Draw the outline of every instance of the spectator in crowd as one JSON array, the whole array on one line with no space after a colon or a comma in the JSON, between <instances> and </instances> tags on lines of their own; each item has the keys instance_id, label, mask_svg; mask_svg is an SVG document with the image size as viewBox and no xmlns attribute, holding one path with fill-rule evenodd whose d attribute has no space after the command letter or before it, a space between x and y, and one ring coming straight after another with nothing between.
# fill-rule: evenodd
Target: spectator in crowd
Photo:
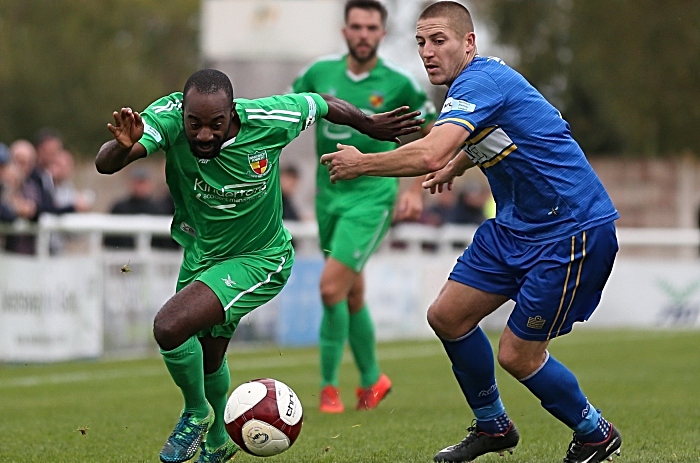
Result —
<instances>
[{"instance_id":1,"label":"spectator in crowd","mask_svg":"<svg viewBox=\"0 0 700 463\"><path fill-rule=\"evenodd\" d=\"M173 210L168 207L169 203L158 198L154 195L155 185L150 173L147 168L137 167L132 170L129 177L129 191L128 196L114 203L110 211L111 214L130 215L140 214L155 215L172 215ZM110 248L135 249L135 240L133 236L127 236L105 235L104 240L104 246ZM155 248L166 249L178 249L179 245L170 237L152 237L151 246Z\"/></svg>"},{"instance_id":2,"label":"spectator in crowd","mask_svg":"<svg viewBox=\"0 0 700 463\"><path fill-rule=\"evenodd\" d=\"M21 139L12 143L10 150L12 162L18 167L22 180L17 193L18 201L31 201L34 205L34 213L30 220L36 222L42 213L60 214L64 213L89 210L91 202L78 199L71 204L60 206L56 204L54 183L48 169L41 168L38 164L37 152L33 144L26 140ZM35 237L28 235L15 235L8 237L5 244L8 251L26 254L35 254ZM44 158L56 159L60 154L52 153L49 158L45 153Z\"/></svg>"},{"instance_id":3,"label":"spectator in crowd","mask_svg":"<svg viewBox=\"0 0 700 463\"><path fill-rule=\"evenodd\" d=\"M31 202L17 200L19 199L15 193L18 189L21 182L21 174L17 166L11 162L11 156L9 148L4 144L0 143L0 222L12 222L19 217L27 216L30 217L34 215L34 209Z\"/></svg>"},{"instance_id":4,"label":"spectator in crowd","mask_svg":"<svg viewBox=\"0 0 700 463\"><path fill-rule=\"evenodd\" d=\"M74 201L63 204L57 204L54 181L51 174L52 164L64 162L64 170L68 169L66 174L72 176L72 156L69 152L70 160L65 159L66 153L62 150L47 156L45 152L42 158L51 160L42 166L38 164L38 154L34 146L28 140L17 140L10 147L13 159L23 171L26 178L26 190L32 194L32 199L36 199L37 205L37 216L41 213L59 214L73 212L83 212L89 210L91 206L91 202L78 196L74 197Z\"/></svg>"},{"instance_id":5,"label":"spectator in crowd","mask_svg":"<svg viewBox=\"0 0 700 463\"><path fill-rule=\"evenodd\" d=\"M64 147L62 135L57 130L50 128L42 128L34 135L34 144L37 154L37 165L40 171L47 172L51 163L57 157L64 151Z\"/></svg>"},{"instance_id":6,"label":"spectator in crowd","mask_svg":"<svg viewBox=\"0 0 700 463\"><path fill-rule=\"evenodd\" d=\"M94 193L90 190L79 192L73 182L73 176L75 164L73 154L67 150L63 149L52 155L47 166L47 170L51 177L53 189L53 201L54 205L58 211L68 211L72 208L77 212L86 212L90 210L94 201ZM50 240L50 252L55 255L63 250L67 236L63 234L52 233Z\"/></svg>"},{"instance_id":7,"label":"spectator in crowd","mask_svg":"<svg viewBox=\"0 0 700 463\"><path fill-rule=\"evenodd\" d=\"M40 212L44 212L58 214L72 212L86 212L91 209L94 198L89 194L81 195L77 193L71 182L74 166L73 155L64 148L62 134L53 128L43 128L36 132L34 145L36 152L36 168L31 174L31 178L40 185L44 193L44 200ZM56 175L59 175L59 183L63 183L57 192Z\"/></svg>"},{"instance_id":8,"label":"spectator in crowd","mask_svg":"<svg viewBox=\"0 0 700 463\"><path fill-rule=\"evenodd\" d=\"M72 179L74 168L74 161L72 153L66 150L61 150L56 156L52 157L51 161L47 166L47 170L51 178L54 191L53 192L54 204L59 208L67 207L75 203L81 197L73 183Z\"/></svg>"},{"instance_id":9,"label":"spectator in crowd","mask_svg":"<svg viewBox=\"0 0 700 463\"><path fill-rule=\"evenodd\" d=\"M36 178L32 178L32 174L36 172L36 152L33 145L25 140L16 140L10 147L10 152L12 167L8 173L7 183L10 196L15 204L21 203L27 205L27 210L34 212L29 216L23 218L36 222L45 199L41 183L37 183ZM5 248L9 252L21 254L34 254L36 238L34 234L11 234L6 237Z\"/></svg>"},{"instance_id":10,"label":"spectator in crowd","mask_svg":"<svg viewBox=\"0 0 700 463\"><path fill-rule=\"evenodd\" d=\"M36 215L36 205L34 201L24 198L21 193L21 187L24 179L21 169L11 161L0 167L0 178L3 188L0 189L0 196L2 200L8 207L9 214L5 216L6 221L11 222L17 219L30 219Z\"/></svg>"},{"instance_id":11,"label":"spectator in crowd","mask_svg":"<svg viewBox=\"0 0 700 463\"><path fill-rule=\"evenodd\" d=\"M53 192L54 184L49 170L49 166L55 157L64 149L62 136L59 132L51 128L43 128L35 133L33 147L34 147L36 160L34 169L30 174L31 181L38 184L44 196L43 204L40 204L40 211L53 212L48 210L48 206L55 207L53 203ZM30 142L23 140L22 145Z\"/></svg>"},{"instance_id":12,"label":"spectator in crowd","mask_svg":"<svg viewBox=\"0 0 700 463\"><path fill-rule=\"evenodd\" d=\"M302 219L294 203L293 199L298 187L299 177L298 169L292 165L288 165L280 168L280 184L282 195L283 212L282 215L283 220L298 221Z\"/></svg>"}]
</instances>

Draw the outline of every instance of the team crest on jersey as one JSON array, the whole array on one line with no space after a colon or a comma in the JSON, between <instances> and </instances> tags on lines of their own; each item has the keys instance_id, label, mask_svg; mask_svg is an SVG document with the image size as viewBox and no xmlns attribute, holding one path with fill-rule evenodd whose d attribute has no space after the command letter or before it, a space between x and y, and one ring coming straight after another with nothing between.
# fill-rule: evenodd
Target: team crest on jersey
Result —
<instances>
[{"instance_id":1,"label":"team crest on jersey","mask_svg":"<svg viewBox=\"0 0 700 463\"><path fill-rule=\"evenodd\" d=\"M258 175L263 175L267 171L268 167L268 157L266 149L261 151L256 151L252 154L248 154L248 158L251 169Z\"/></svg>"},{"instance_id":2,"label":"team crest on jersey","mask_svg":"<svg viewBox=\"0 0 700 463\"><path fill-rule=\"evenodd\" d=\"M378 108L382 106L384 102L384 95L377 93L373 93L370 97L369 99L370 103L373 108Z\"/></svg>"}]
</instances>

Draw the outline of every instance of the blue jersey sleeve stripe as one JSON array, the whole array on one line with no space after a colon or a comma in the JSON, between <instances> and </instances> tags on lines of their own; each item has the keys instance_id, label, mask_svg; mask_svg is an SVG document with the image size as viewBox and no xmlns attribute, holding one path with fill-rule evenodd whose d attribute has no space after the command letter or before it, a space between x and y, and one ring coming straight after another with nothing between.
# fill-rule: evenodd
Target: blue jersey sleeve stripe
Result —
<instances>
[{"instance_id":1,"label":"blue jersey sleeve stripe","mask_svg":"<svg viewBox=\"0 0 700 463\"><path fill-rule=\"evenodd\" d=\"M457 118L444 118L446 119L441 119L437 121L434 125L437 126L447 122L454 123L458 125L464 126L466 128L471 132L475 131L474 130L474 126L468 121L463 119Z\"/></svg>"}]
</instances>

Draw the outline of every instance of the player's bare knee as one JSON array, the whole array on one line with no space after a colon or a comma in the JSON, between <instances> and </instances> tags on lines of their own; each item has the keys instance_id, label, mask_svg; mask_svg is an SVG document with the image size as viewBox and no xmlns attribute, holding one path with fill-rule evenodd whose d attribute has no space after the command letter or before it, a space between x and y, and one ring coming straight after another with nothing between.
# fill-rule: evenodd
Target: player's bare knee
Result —
<instances>
[{"instance_id":1,"label":"player's bare knee","mask_svg":"<svg viewBox=\"0 0 700 463\"><path fill-rule=\"evenodd\" d=\"M189 336L184 335L177 322L172 316L167 316L159 312L154 319L153 332L155 340L161 349L166 350L171 350L182 344Z\"/></svg>"},{"instance_id":2,"label":"player's bare knee","mask_svg":"<svg viewBox=\"0 0 700 463\"><path fill-rule=\"evenodd\" d=\"M320 292L322 301L324 305L328 306L332 306L347 298L347 294L343 294L341 290L341 286L333 282L324 281L322 280L320 284Z\"/></svg>"},{"instance_id":3,"label":"player's bare knee","mask_svg":"<svg viewBox=\"0 0 700 463\"><path fill-rule=\"evenodd\" d=\"M517 374L521 367L521 358L516 351L507 347L500 346L497 356L497 360L500 365L508 372L512 375L517 377Z\"/></svg>"},{"instance_id":4,"label":"player's bare knee","mask_svg":"<svg viewBox=\"0 0 700 463\"><path fill-rule=\"evenodd\" d=\"M428 309L427 314L427 320L429 325L438 337L445 339L451 338L450 327L450 323L441 308L434 302Z\"/></svg>"},{"instance_id":5,"label":"player's bare knee","mask_svg":"<svg viewBox=\"0 0 700 463\"><path fill-rule=\"evenodd\" d=\"M525 378L535 371L542 363L539 357L536 358L528 354L506 345L500 345L497 357L498 363L510 374L517 379Z\"/></svg>"}]
</instances>

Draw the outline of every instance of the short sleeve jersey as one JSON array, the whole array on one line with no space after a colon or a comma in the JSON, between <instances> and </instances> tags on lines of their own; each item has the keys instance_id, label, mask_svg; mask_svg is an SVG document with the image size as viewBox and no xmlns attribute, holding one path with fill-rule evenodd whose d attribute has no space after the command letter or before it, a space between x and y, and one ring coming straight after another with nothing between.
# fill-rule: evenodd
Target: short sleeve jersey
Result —
<instances>
[{"instance_id":1,"label":"short sleeve jersey","mask_svg":"<svg viewBox=\"0 0 700 463\"><path fill-rule=\"evenodd\" d=\"M454 123L471 131L463 149L487 176L497 207L496 222L509 229L520 239L534 243L551 242L618 218L618 214L602 184L571 134L569 126L558 111L521 75L498 58L476 56L451 85L436 124Z\"/></svg>"},{"instance_id":2,"label":"short sleeve jersey","mask_svg":"<svg viewBox=\"0 0 700 463\"><path fill-rule=\"evenodd\" d=\"M347 55L337 55L318 59L299 75L293 84L294 92L305 92L326 93L349 102L369 115L388 111L401 106L408 106L413 110L421 110L421 117L426 118L426 124L433 122L436 117L435 107L417 81L406 71L386 60L380 58L376 66L370 71L359 76L348 72L346 63ZM327 169L320 166L317 170L317 203L322 202L326 208L343 210L362 202L384 202L393 205L398 188L398 180L394 178L364 177L332 184ZM318 157L327 153L337 151L336 145L340 143L354 146L364 153L388 151L397 147L395 143L375 140L350 127L334 124L326 120L320 120L316 128L316 146Z\"/></svg>"},{"instance_id":3,"label":"short sleeve jersey","mask_svg":"<svg viewBox=\"0 0 700 463\"><path fill-rule=\"evenodd\" d=\"M263 98L254 100L236 99L235 109L241 121L241 127L236 137L224 142L219 156L209 160L199 159L192 154L183 127L182 93L177 92L159 99L142 112L145 127L144 134L140 141L149 155L161 149L166 153L166 180L176 206L171 230L174 239L184 247L192 246L198 261L204 265L235 256L281 245L291 238L282 223L282 201L279 180L279 157L282 149L318 118L324 117L329 109L324 100L317 94L296 94Z\"/></svg>"}]
</instances>

